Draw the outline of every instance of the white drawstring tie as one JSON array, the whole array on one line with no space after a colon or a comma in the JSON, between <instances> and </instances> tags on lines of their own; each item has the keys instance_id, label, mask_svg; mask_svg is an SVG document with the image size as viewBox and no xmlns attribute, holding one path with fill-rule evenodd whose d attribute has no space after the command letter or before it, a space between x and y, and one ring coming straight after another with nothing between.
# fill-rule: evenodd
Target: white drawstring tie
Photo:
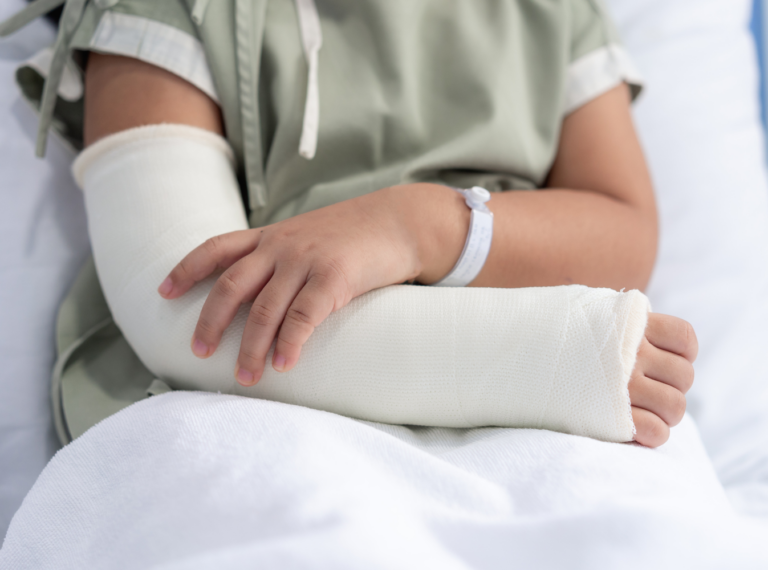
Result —
<instances>
[{"instance_id":1,"label":"white drawstring tie","mask_svg":"<svg viewBox=\"0 0 768 570\"><path fill-rule=\"evenodd\" d=\"M319 104L318 65L319 51L322 45L322 34L319 17L314 0L295 0L297 9L303 46L309 69L308 73L307 90L301 138L299 148L299 154L306 159L312 160L316 153L319 124Z\"/></svg>"}]
</instances>

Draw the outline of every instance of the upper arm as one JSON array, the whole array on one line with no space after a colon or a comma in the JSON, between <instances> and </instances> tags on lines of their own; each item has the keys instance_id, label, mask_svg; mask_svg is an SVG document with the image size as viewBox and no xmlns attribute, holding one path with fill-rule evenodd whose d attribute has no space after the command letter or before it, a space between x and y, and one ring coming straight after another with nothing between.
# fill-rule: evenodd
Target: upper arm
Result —
<instances>
[{"instance_id":1,"label":"upper arm","mask_svg":"<svg viewBox=\"0 0 768 570\"><path fill-rule=\"evenodd\" d=\"M569 63L565 75L564 114L556 155L547 180L547 187L590 191L604 195L627 204L643 214L650 228L655 234L656 212L651 180L632 120L630 105L641 89L642 81L629 56L621 45L619 35L602 0L565 0L569 15L570 45Z\"/></svg>"},{"instance_id":2,"label":"upper arm","mask_svg":"<svg viewBox=\"0 0 768 570\"><path fill-rule=\"evenodd\" d=\"M583 105L564 118L556 157L548 178L547 187L590 191L602 194L627 204L635 209L647 222L649 230L655 235L657 220L656 208L651 179L633 123L630 110L630 98L627 86L623 83Z\"/></svg>"},{"instance_id":3,"label":"upper arm","mask_svg":"<svg viewBox=\"0 0 768 570\"><path fill-rule=\"evenodd\" d=\"M170 123L189 125L209 130L218 134L223 134L223 125L219 107L208 95L184 79L163 69L136 59L91 52L85 76L84 142L86 146L104 137L126 129L149 124Z\"/></svg>"}]
</instances>

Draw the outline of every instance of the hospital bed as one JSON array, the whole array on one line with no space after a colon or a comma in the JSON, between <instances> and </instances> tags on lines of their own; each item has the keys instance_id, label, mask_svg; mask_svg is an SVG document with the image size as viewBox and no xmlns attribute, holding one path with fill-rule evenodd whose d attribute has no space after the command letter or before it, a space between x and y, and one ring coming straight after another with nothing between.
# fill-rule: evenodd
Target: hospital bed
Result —
<instances>
[{"instance_id":1,"label":"hospital bed","mask_svg":"<svg viewBox=\"0 0 768 570\"><path fill-rule=\"evenodd\" d=\"M246 559L277 567L595 568L599 567L768 568L768 276L768 194L760 82L764 11L747 0L608 0L622 36L647 84L634 115L656 185L661 222L660 254L648 293L655 311L680 316L694 324L700 344L696 383L689 395L689 413L665 446L655 451L533 430L414 430L355 422L320 412L204 394L172 394L150 400L101 424L53 460L21 507L22 501L58 447L52 428L49 395L56 307L89 251L82 200L67 170L74 155L63 145L53 141L44 161L34 159L35 117L18 96L11 79L16 65L52 42L55 33L41 20L0 45L0 358L0 535L19 511L0 555L0 567L75 568L98 560L103 567L240 568ZM24 558L25 539L46 553L33 566L17 566ZM0 21L20 8L22 0L9 0L0 5ZM185 454L158 454L171 439L181 444ZM221 428L213 441L199 435L212 426ZM266 417L251 421L255 404Z\"/></svg>"}]
</instances>

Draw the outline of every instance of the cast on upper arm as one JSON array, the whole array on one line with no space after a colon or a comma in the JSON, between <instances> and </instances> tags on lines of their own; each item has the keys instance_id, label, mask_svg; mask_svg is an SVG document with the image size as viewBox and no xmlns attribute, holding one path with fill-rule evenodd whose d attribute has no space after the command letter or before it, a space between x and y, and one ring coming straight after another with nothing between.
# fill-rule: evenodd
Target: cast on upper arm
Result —
<instances>
[{"instance_id":1,"label":"cast on upper arm","mask_svg":"<svg viewBox=\"0 0 768 570\"><path fill-rule=\"evenodd\" d=\"M291 371L280 374L268 365L258 385L246 389L235 382L233 372L249 308L244 304L225 334L215 354L206 360L197 359L190 350L191 334L216 277L201 282L179 299L163 300L156 289L168 273L189 251L215 235L248 228L227 142L216 134L189 126L163 125L137 128L106 137L85 150L73 165L75 176L84 193L94 257L99 278L115 322L146 367L174 388L232 393L296 404L371 421L450 427L502 426L551 429L611 441L630 441L634 433L627 387L649 311L648 301L639 291L621 292L577 286L522 289L389 286L363 294L322 322L305 344L299 362Z\"/></svg>"},{"instance_id":2,"label":"cast on upper arm","mask_svg":"<svg viewBox=\"0 0 768 570\"><path fill-rule=\"evenodd\" d=\"M606 9L601 0L569 0L571 32L570 63L568 68L565 94L564 113L568 114L593 99L613 88L623 81L629 85L633 99L639 94L642 87L642 79L620 41L618 33Z\"/></svg>"}]
</instances>

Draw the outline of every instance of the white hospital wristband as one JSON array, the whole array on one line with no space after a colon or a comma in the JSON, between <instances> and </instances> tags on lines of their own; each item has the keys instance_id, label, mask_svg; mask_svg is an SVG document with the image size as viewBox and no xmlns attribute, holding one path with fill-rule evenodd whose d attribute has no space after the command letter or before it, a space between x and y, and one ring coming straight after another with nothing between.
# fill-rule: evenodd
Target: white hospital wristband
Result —
<instances>
[{"instance_id":1,"label":"white hospital wristband","mask_svg":"<svg viewBox=\"0 0 768 570\"><path fill-rule=\"evenodd\" d=\"M492 241L493 219L493 214L485 204L491 197L490 192L482 187L476 186L469 189L463 189L453 188L464 196L466 203L472 210L469 229L465 245L459 259L451 271L442 279L431 286L457 287L464 287L474 280L482 269L489 253Z\"/></svg>"}]
</instances>

